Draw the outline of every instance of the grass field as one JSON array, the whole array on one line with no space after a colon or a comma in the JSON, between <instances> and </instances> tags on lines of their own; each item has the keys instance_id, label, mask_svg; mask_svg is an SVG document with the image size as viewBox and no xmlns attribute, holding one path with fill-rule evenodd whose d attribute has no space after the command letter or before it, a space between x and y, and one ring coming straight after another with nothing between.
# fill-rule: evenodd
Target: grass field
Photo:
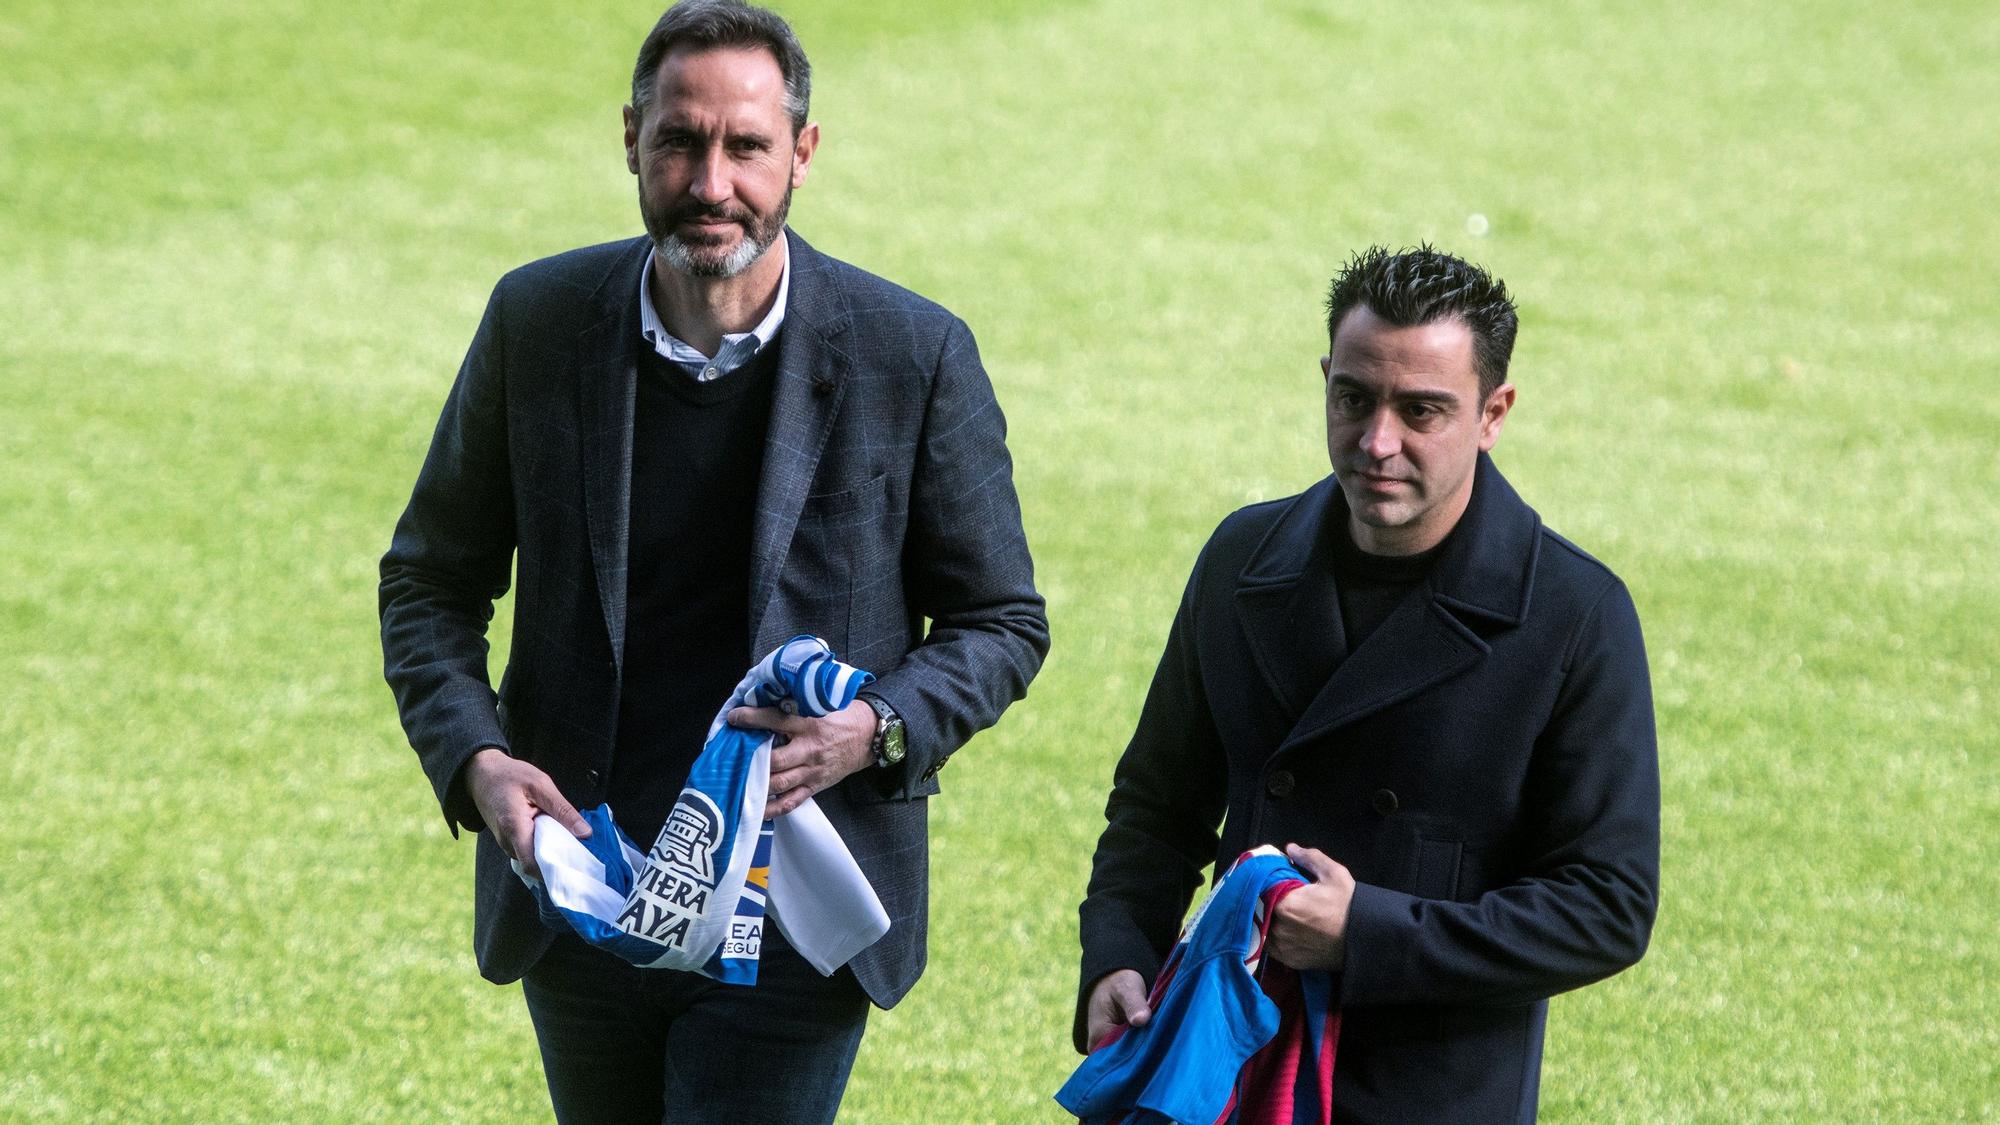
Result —
<instances>
[{"instance_id":1,"label":"grass field","mask_svg":"<svg viewBox=\"0 0 2000 1125\"><path fill-rule=\"evenodd\" d=\"M1521 297L1520 400L1497 459L1549 522L1620 570L1639 600L1654 665L1665 788L1665 900L1651 955L1634 971L1553 1004L1542 1105L1551 1122L1993 1120L2000 1116L2000 683L2000 206L2000 11L1989 5L1190 3L787 3L815 62L824 146L793 221L818 246L942 300L974 326L1010 421L1023 503L1057 642L1032 695L952 767L934 813L932 969L908 1002L872 1023L844 1117L855 1122L1059 1121L1049 1095L1068 1073L1075 916L1107 784L1195 549L1227 510L1301 489L1325 471L1318 402L1319 303L1329 272L1357 246L1431 240L1494 267ZM471 847L446 835L379 678L374 569L492 281L526 259L639 230L617 131L628 61L655 12L641 5L246 4L11 1L0 7L0 919L0 1121L538 1121L547 1107L519 994L480 983L469 961Z\"/></svg>"}]
</instances>

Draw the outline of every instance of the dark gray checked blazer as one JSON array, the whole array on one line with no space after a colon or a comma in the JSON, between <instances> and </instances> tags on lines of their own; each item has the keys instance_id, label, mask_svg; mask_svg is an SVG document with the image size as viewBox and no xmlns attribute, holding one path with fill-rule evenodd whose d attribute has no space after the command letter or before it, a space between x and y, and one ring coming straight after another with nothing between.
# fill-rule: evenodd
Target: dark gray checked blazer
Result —
<instances>
[{"instance_id":1,"label":"dark gray checked blazer","mask_svg":"<svg viewBox=\"0 0 2000 1125\"><path fill-rule=\"evenodd\" d=\"M1001 414L967 326L936 304L814 250L791 233L792 275L753 532L748 664L802 631L823 636L845 660L879 674L873 688L906 719L910 754L900 771L863 771L817 797L891 914L891 932L851 964L875 1004L892 1006L924 968L927 906L927 801L946 758L1024 694L1048 647L1048 630L1021 524ZM407 732L452 827L484 828L455 778L475 749L494 744L540 766L580 808L606 801L617 720L625 612L633 401L641 334L636 294L649 243L643 238L573 251L513 270L497 286L444 408L414 491L381 564L380 607L386 673ZM552 937L490 834L481 830L477 849L475 947L483 976L502 984L525 974ZM487 681L485 630L512 564L517 582L512 647L497 697Z\"/></svg>"}]
</instances>

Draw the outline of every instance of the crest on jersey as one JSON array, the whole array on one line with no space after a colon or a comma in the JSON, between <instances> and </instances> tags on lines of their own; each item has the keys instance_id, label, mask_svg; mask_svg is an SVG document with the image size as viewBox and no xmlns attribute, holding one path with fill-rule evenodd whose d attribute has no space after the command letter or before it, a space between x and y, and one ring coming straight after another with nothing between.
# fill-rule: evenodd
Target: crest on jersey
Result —
<instances>
[{"instance_id":1,"label":"crest on jersey","mask_svg":"<svg viewBox=\"0 0 2000 1125\"><path fill-rule=\"evenodd\" d=\"M714 857L722 837L722 817L720 809L707 795L694 788L687 788L682 791L661 832L655 841L654 858L671 866L709 887L715 887L717 880Z\"/></svg>"}]
</instances>

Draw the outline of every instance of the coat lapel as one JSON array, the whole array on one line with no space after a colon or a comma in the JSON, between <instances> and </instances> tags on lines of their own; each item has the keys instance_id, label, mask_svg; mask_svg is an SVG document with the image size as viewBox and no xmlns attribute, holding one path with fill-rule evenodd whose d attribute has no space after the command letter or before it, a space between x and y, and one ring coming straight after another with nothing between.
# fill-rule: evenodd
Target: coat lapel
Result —
<instances>
[{"instance_id":1,"label":"coat lapel","mask_svg":"<svg viewBox=\"0 0 2000 1125\"><path fill-rule=\"evenodd\" d=\"M1323 531L1329 522L1325 513L1338 490L1330 477L1302 495L1268 534L1244 568L1236 594L1237 610L1260 674L1284 711L1287 727L1298 718L1348 653L1337 593L1331 581L1317 580L1329 572Z\"/></svg>"},{"instance_id":2,"label":"coat lapel","mask_svg":"<svg viewBox=\"0 0 2000 1125\"><path fill-rule=\"evenodd\" d=\"M788 230L792 274L785 317L777 338L778 364L773 383L771 411L753 526L749 593L750 633L754 647L759 647L759 631L776 590L799 516L848 385L849 358L838 342L848 323L848 310L828 260Z\"/></svg>"},{"instance_id":3,"label":"coat lapel","mask_svg":"<svg viewBox=\"0 0 2000 1125\"><path fill-rule=\"evenodd\" d=\"M579 406L586 522L596 582L615 661L622 667L626 607L634 401L639 350L643 342L636 294L650 243L641 237L608 275L596 295L605 315L578 336Z\"/></svg>"},{"instance_id":4,"label":"coat lapel","mask_svg":"<svg viewBox=\"0 0 2000 1125\"><path fill-rule=\"evenodd\" d=\"M1488 646L1433 602L1423 587L1409 595L1330 676L1279 749L1289 749L1420 692L1469 668L1489 650Z\"/></svg>"},{"instance_id":5,"label":"coat lapel","mask_svg":"<svg viewBox=\"0 0 2000 1125\"><path fill-rule=\"evenodd\" d=\"M1476 625L1515 626L1526 616L1539 537L1539 520L1482 453L1476 469L1474 498L1427 581L1408 596L1359 647L1348 653L1339 628L1338 591L1330 577L1326 535L1345 534L1348 506L1331 476L1304 495L1247 565L1237 598L1261 669L1297 721L1278 749L1281 753L1424 691L1471 668L1491 650ZM1258 589L1257 568L1281 568L1283 556L1304 560L1282 602ZM1332 621L1335 644L1324 641L1312 621ZM1312 524L1310 537L1302 527L1287 527L1295 520ZM1307 703L1293 703L1303 690Z\"/></svg>"}]
</instances>

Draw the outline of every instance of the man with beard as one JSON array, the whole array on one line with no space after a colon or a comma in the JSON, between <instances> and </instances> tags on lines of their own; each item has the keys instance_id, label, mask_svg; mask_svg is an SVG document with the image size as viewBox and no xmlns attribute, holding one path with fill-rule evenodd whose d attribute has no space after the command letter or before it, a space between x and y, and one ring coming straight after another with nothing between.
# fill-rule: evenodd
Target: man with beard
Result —
<instances>
[{"instance_id":1,"label":"man with beard","mask_svg":"<svg viewBox=\"0 0 2000 1125\"><path fill-rule=\"evenodd\" d=\"M623 136L648 236L570 252L514 270L494 290L380 571L385 668L407 730L451 826L478 830L475 945L482 974L499 984L522 979L558 1118L567 1121L828 1121L839 1103L870 1003L887 1008L908 992L924 965L927 893L926 802L946 758L1023 694L1048 648L997 405L966 325L937 305L816 251L785 226L791 191L805 183L820 135L808 118L809 62L778 16L732 0L686 0L663 15L640 50ZM797 633L814 633L877 678L850 707L819 719L744 709L729 721L787 736L771 757L771 818L815 798L891 915L889 934L824 978L767 926L756 986L724 986L692 973L640 970L541 924L510 859L533 871L532 820L541 812L586 835L575 809L606 802L634 841L651 842L670 811L717 708L755 659ZM511 567L516 578L513 644L497 695L488 685L484 630Z\"/></svg>"},{"instance_id":2,"label":"man with beard","mask_svg":"<svg viewBox=\"0 0 2000 1125\"><path fill-rule=\"evenodd\" d=\"M1608 976L1639 960L1657 905L1659 808L1654 722L1645 652L1633 600L1613 572L1543 525L1489 458L1516 398L1507 371L1519 321L1506 287L1473 264L1428 248L1357 255L1334 281L1328 300L1329 354L1321 359L1330 475L1299 495L1254 505L1225 518L1198 558L1130 744L1118 764L1081 917L1082 975L1074 1037L1080 1051L1154 1020L1149 993L1206 865L1220 872L1250 847L1277 845L1311 882L1273 907L1263 952L1294 969L1328 971L1338 1047L1297 1072L1300 1079L1331 1073L1331 1107L1312 1089L1266 1088L1267 1102L1329 1110L1334 1121L1500 1122L1534 1119L1548 997ZM1162 1027L1188 1018L1169 991Z\"/></svg>"}]
</instances>

